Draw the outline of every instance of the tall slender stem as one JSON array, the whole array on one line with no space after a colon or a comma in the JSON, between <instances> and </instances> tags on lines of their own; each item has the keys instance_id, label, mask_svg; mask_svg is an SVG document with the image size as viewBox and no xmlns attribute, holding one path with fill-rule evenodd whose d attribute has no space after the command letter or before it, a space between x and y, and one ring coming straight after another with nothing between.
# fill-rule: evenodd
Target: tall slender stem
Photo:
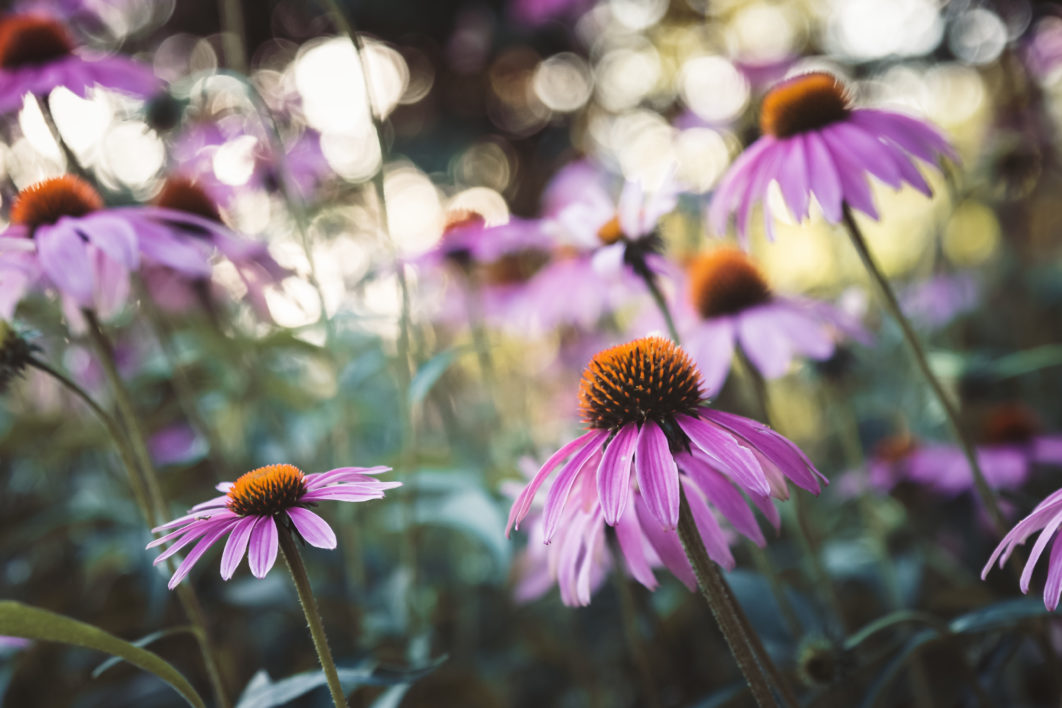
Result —
<instances>
[{"instance_id":1,"label":"tall slender stem","mask_svg":"<svg viewBox=\"0 0 1062 708\"><path fill-rule=\"evenodd\" d=\"M245 21L242 0L222 0L220 4L220 21L223 32L222 40L225 63L235 71L247 74L247 60L245 34Z\"/></svg>"},{"instance_id":2,"label":"tall slender stem","mask_svg":"<svg viewBox=\"0 0 1062 708\"><path fill-rule=\"evenodd\" d=\"M88 326L88 333L113 392L121 423L125 430L132 460L141 477L147 496L146 513L149 522L153 527L162 524L166 514L165 502L140 422L127 389L118 371L113 349L94 312L90 310L82 310ZM178 586L178 598L189 620L198 630L197 635L206 670L218 705L222 708L227 708L230 704L216 659L204 614L193 591L185 586Z\"/></svg>"},{"instance_id":3,"label":"tall slender stem","mask_svg":"<svg viewBox=\"0 0 1062 708\"><path fill-rule=\"evenodd\" d=\"M641 277L665 322L666 327L672 339L676 344L680 343L681 339L668 305L655 276L643 260L634 267L635 272Z\"/></svg>"},{"instance_id":4,"label":"tall slender stem","mask_svg":"<svg viewBox=\"0 0 1062 708\"><path fill-rule=\"evenodd\" d=\"M958 411L929 365L926 355L912 326L902 311L897 298L888 280L878 266L870 252L864 237L848 206L843 206L843 220L851 240L865 268L877 285L882 302L899 326L905 341L918 367L944 411L950 427L966 458L972 473L977 494L989 515L997 532L1001 535L1005 532L1006 524L995 495L991 489L978 462L975 449L963 432L959 419Z\"/></svg>"},{"instance_id":5,"label":"tall slender stem","mask_svg":"<svg viewBox=\"0 0 1062 708\"><path fill-rule=\"evenodd\" d=\"M678 531L683 547L694 571L700 591L708 605L741 672L758 706L765 708L778 705L772 695L771 688L765 674L748 642L744 626L733 611L729 589L718 567L709 557L696 527L684 490L680 485L680 509Z\"/></svg>"},{"instance_id":6,"label":"tall slender stem","mask_svg":"<svg viewBox=\"0 0 1062 708\"><path fill-rule=\"evenodd\" d=\"M63 155L69 170L81 177L87 179L86 171L68 144L64 139L55 121L47 96L39 96L37 100L45 123Z\"/></svg>"},{"instance_id":7,"label":"tall slender stem","mask_svg":"<svg viewBox=\"0 0 1062 708\"><path fill-rule=\"evenodd\" d=\"M279 531L279 544L293 580L310 632L320 663L324 671L330 693L336 708L346 708L348 704L340 682L337 669L334 662L317 605L305 567L291 532L282 525Z\"/></svg>"}]
</instances>

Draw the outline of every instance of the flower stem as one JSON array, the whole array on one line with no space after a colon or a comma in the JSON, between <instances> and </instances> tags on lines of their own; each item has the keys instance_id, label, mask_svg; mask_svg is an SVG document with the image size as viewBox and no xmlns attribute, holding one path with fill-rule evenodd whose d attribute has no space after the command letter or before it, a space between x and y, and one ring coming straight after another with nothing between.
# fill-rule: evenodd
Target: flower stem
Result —
<instances>
[{"instance_id":1,"label":"flower stem","mask_svg":"<svg viewBox=\"0 0 1062 708\"><path fill-rule=\"evenodd\" d=\"M113 348L93 311L85 309L83 313L87 323L89 335L107 379L111 386L129 447L129 455L134 466L130 471L131 477L139 473L143 487L146 491L145 514L151 527L159 525L165 517L165 503L144 435L127 389L118 371ZM206 670L219 708L227 708L230 704L215 656L203 611L191 589L178 585L178 598L189 620L198 630L197 635Z\"/></svg>"},{"instance_id":2,"label":"flower stem","mask_svg":"<svg viewBox=\"0 0 1062 708\"><path fill-rule=\"evenodd\" d=\"M60 149L67 164L67 168L81 178L89 179L86 171L63 137L54 119L47 96L41 96L36 98L45 123L50 133Z\"/></svg>"},{"instance_id":3,"label":"flower stem","mask_svg":"<svg viewBox=\"0 0 1062 708\"><path fill-rule=\"evenodd\" d=\"M71 379L44 361L32 356L27 359L28 364L52 377L77 396L88 406L103 424L116 447L128 476L130 486L137 504L148 523L152 523L151 507L141 478L137 472L137 467L124 433L112 417L97 404L87 392Z\"/></svg>"},{"instance_id":4,"label":"flower stem","mask_svg":"<svg viewBox=\"0 0 1062 708\"><path fill-rule=\"evenodd\" d=\"M678 533L688 559L694 571L700 591L706 601L743 676L758 706L765 708L778 705L772 694L770 683L749 641L746 625L740 620L731 599L730 591L718 567L709 557L696 527L684 490L680 484L680 508Z\"/></svg>"},{"instance_id":5,"label":"flower stem","mask_svg":"<svg viewBox=\"0 0 1062 708\"><path fill-rule=\"evenodd\" d=\"M906 343L920 370L942 407L954 435L963 451L972 472L976 490L998 533L1002 535L1005 531L1006 525L995 495L991 489L978 462L975 450L961 428L957 409L930 367L924 351L912 326L902 311L897 298L888 280L875 262L862 233L846 203L843 208L843 219L851 240L865 268L877 285L882 302L900 327Z\"/></svg>"},{"instance_id":6,"label":"flower stem","mask_svg":"<svg viewBox=\"0 0 1062 708\"><path fill-rule=\"evenodd\" d=\"M634 266L634 270L643 280L653 300L665 321L665 324L670 336L675 343L679 344L681 339L669 308L655 276L643 260Z\"/></svg>"},{"instance_id":7,"label":"flower stem","mask_svg":"<svg viewBox=\"0 0 1062 708\"><path fill-rule=\"evenodd\" d=\"M340 682L337 669L334 662L317 605L305 567L291 532L282 525L279 529L279 542L281 550L293 580L310 632L320 663L324 671L330 693L336 708L346 708L348 704Z\"/></svg>"}]
</instances>

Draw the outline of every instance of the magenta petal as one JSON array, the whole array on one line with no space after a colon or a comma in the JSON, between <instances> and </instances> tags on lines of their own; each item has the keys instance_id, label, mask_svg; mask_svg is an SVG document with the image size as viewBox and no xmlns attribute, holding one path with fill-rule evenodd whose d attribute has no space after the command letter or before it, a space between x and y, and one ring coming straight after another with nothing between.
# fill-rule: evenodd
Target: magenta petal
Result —
<instances>
[{"instance_id":1,"label":"magenta petal","mask_svg":"<svg viewBox=\"0 0 1062 708\"><path fill-rule=\"evenodd\" d=\"M681 415L676 417L676 421L681 429L699 449L736 483L751 493L763 496L770 495L770 486L755 456L741 445L727 430L719 427L703 419L690 416Z\"/></svg>"},{"instance_id":2,"label":"magenta petal","mask_svg":"<svg viewBox=\"0 0 1062 708\"><path fill-rule=\"evenodd\" d=\"M94 245L115 261L121 264L128 270L134 270L139 267L140 257L137 235L128 221L120 217L110 216L105 212L97 212L82 219L83 227L76 230L82 234Z\"/></svg>"},{"instance_id":3,"label":"magenta petal","mask_svg":"<svg viewBox=\"0 0 1062 708\"><path fill-rule=\"evenodd\" d=\"M666 436L655 422L648 420L642 426L639 432L634 465L639 486L650 510L665 529L674 529L678 523L679 509L679 490L678 469L670 450Z\"/></svg>"},{"instance_id":4,"label":"magenta petal","mask_svg":"<svg viewBox=\"0 0 1062 708\"><path fill-rule=\"evenodd\" d=\"M687 474L692 482L698 486L705 496L723 515L735 529L760 546L764 546L766 541L753 513L742 495L724 475L710 468L708 464L692 456L687 456L682 459L682 468Z\"/></svg>"},{"instance_id":5,"label":"magenta petal","mask_svg":"<svg viewBox=\"0 0 1062 708\"><path fill-rule=\"evenodd\" d=\"M1054 539L1049 557L1048 574L1044 590L1044 600L1045 606L1049 611L1053 611L1057 608L1062 592L1062 534Z\"/></svg>"},{"instance_id":6,"label":"magenta petal","mask_svg":"<svg viewBox=\"0 0 1062 708\"><path fill-rule=\"evenodd\" d=\"M830 154L821 136L813 131L803 134L808 163L809 182L826 219L831 223L840 223L842 216L842 192L840 180Z\"/></svg>"},{"instance_id":7,"label":"magenta petal","mask_svg":"<svg viewBox=\"0 0 1062 708\"><path fill-rule=\"evenodd\" d=\"M776 308L771 303L747 309L737 318L738 337L741 348L755 367L768 379L778 378L787 372L792 359L792 349L788 338L776 323Z\"/></svg>"},{"instance_id":8,"label":"magenta petal","mask_svg":"<svg viewBox=\"0 0 1062 708\"><path fill-rule=\"evenodd\" d=\"M636 497L635 509L639 524L645 536L665 567L691 590L696 590L696 579L678 535L676 531L663 529L648 507L647 501L644 496L640 495Z\"/></svg>"},{"instance_id":9,"label":"magenta petal","mask_svg":"<svg viewBox=\"0 0 1062 708\"><path fill-rule=\"evenodd\" d=\"M730 369L734 353L734 324L731 317L724 316L705 320L686 338L686 348L702 373L706 395L712 396L722 388Z\"/></svg>"},{"instance_id":10,"label":"magenta petal","mask_svg":"<svg viewBox=\"0 0 1062 708\"><path fill-rule=\"evenodd\" d=\"M645 552L645 542L641 533L633 503L628 505L615 525L616 537L625 560L627 569L632 577L648 589L653 590L658 585Z\"/></svg>"},{"instance_id":11,"label":"magenta petal","mask_svg":"<svg viewBox=\"0 0 1062 708\"><path fill-rule=\"evenodd\" d=\"M1062 523L1062 513L1054 518L1048 523L1040 534L1031 551L1020 578L1019 587L1023 593L1027 593L1031 579L1032 574L1036 564L1050 540Z\"/></svg>"},{"instance_id":12,"label":"magenta petal","mask_svg":"<svg viewBox=\"0 0 1062 708\"><path fill-rule=\"evenodd\" d=\"M725 535L710 508L705 501L699 489L687 479L683 479L682 483L685 490L688 503L701 539L710 558L719 565L729 570L734 568L735 561L732 555Z\"/></svg>"},{"instance_id":13,"label":"magenta petal","mask_svg":"<svg viewBox=\"0 0 1062 708\"><path fill-rule=\"evenodd\" d=\"M337 545L337 539L334 532L326 521L310 510L299 507L293 507L287 510L287 514L292 521L296 529L306 542L315 547L326 549L334 549Z\"/></svg>"},{"instance_id":14,"label":"magenta petal","mask_svg":"<svg viewBox=\"0 0 1062 708\"><path fill-rule=\"evenodd\" d=\"M777 180L784 199L794 218L798 223L808 217L809 199L809 183L804 144L802 140L794 139L787 141L787 150L780 162L778 170Z\"/></svg>"},{"instance_id":15,"label":"magenta petal","mask_svg":"<svg viewBox=\"0 0 1062 708\"><path fill-rule=\"evenodd\" d=\"M264 516L259 518L252 531L249 544L248 560L251 572L256 578L263 578L273 566L277 555L279 544L278 530L272 516Z\"/></svg>"},{"instance_id":16,"label":"magenta petal","mask_svg":"<svg viewBox=\"0 0 1062 708\"><path fill-rule=\"evenodd\" d=\"M550 542L556 530L563 511L568 501L571 489L584 470L596 469L601 453L598 444L594 443L580 450L563 468L549 490L543 510L544 522L544 539L546 543Z\"/></svg>"},{"instance_id":17,"label":"magenta petal","mask_svg":"<svg viewBox=\"0 0 1062 708\"><path fill-rule=\"evenodd\" d=\"M607 435L607 431L596 430L591 430L565 445L550 457L528 484L512 506L507 524L506 535L508 536L512 528L519 528L519 523L526 515L539 488L557 466L562 461L576 451L592 444Z\"/></svg>"},{"instance_id":18,"label":"magenta petal","mask_svg":"<svg viewBox=\"0 0 1062 708\"><path fill-rule=\"evenodd\" d=\"M222 556L220 570L221 577L227 581L231 578L245 555L251 532L258 521L258 517L246 517L241 519L233 526L232 531L226 544Z\"/></svg>"},{"instance_id":19,"label":"magenta petal","mask_svg":"<svg viewBox=\"0 0 1062 708\"><path fill-rule=\"evenodd\" d=\"M748 187L751 178L759 162L760 155L776 144L776 140L768 135L757 140L737 158L720 182L712 197L708 215L709 227L715 235L722 235L726 233L727 222L730 216L736 209Z\"/></svg>"},{"instance_id":20,"label":"magenta petal","mask_svg":"<svg viewBox=\"0 0 1062 708\"><path fill-rule=\"evenodd\" d=\"M229 520L202 538L180 564L168 584L168 588L172 591L187 575L193 566L206 551L211 546L237 523L233 520Z\"/></svg>"},{"instance_id":21,"label":"magenta petal","mask_svg":"<svg viewBox=\"0 0 1062 708\"><path fill-rule=\"evenodd\" d=\"M636 423L628 423L621 428L605 449L598 467L596 477L598 493L604 517L605 523L614 526L626 507L630 493L631 470L638 436L638 428Z\"/></svg>"},{"instance_id":22,"label":"magenta petal","mask_svg":"<svg viewBox=\"0 0 1062 708\"><path fill-rule=\"evenodd\" d=\"M72 228L57 225L53 227L38 227L36 239L40 264L43 271L61 292L73 298L81 307L91 307L95 288L95 278L87 247L80 237Z\"/></svg>"}]
</instances>

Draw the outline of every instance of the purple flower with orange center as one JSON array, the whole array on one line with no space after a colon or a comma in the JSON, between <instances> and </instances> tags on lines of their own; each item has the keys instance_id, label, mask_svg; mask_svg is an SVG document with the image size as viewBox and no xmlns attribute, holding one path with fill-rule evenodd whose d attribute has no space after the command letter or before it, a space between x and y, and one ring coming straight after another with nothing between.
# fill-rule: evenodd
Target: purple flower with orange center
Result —
<instances>
[{"instance_id":1,"label":"purple flower with orange center","mask_svg":"<svg viewBox=\"0 0 1062 708\"><path fill-rule=\"evenodd\" d=\"M727 377L736 347L740 349L766 379L776 378L786 373L794 357L800 355L816 360L825 360L832 356L838 338L849 337L867 343L868 335L855 319L827 303L800 298L782 296L774 293L756 264L739 249L719 248L697 255L687 266L687 300L677 308L677 317L687 349L703 374L707 390L710 394L718 391Z\"/></svg>"},{"instance_id":2,"label":"purple flower with orange center","mask_svg":"<svg viewBox=\"0 0 1062 708\"><path fill-rule=\"evenodd\" d=\"M562 447L545 463L513 504L509 518L509 528L519 523L528 512L537 491L563 462L568 459L551 485L544 505L545 539L549 543L562 521L567 505L581 503L585 509L596 498L604 523L615 527L630 508L640 506L656 528L672 534L678 522L681 475L700 463L722 474L740 489L758 498L788 498L787 479L816 494L825 479L793 443L757 422L705 406L702 379L694 363L681 348L663 337L647 337L599 352L586 367L580 386L580 409L590 430ZM643 501L635 504L635 490Z\"/></svg>"},{"instance_id":3,"label":"purple flower with orange center","mask_svg":"<svg viewBox=\"0 0 1062 708\"><path fill-rule=\"evenodd\" d=\"M759 122L763 135L738 158L720 182L709 209L709 227L718 234L725 233L730 216L736 217L737 234L745 239L752 210L759 204L764 210L764 221L770 236L774 226L765 206L768 189L773 182L778 182L783 200L798 222L808 218L811 196L815 197L828 223L841 223L845 204L877 220L878 216L867 179L868 174L898 190L905 182L928 196L932 193L914 158L934 166L942 156L957 160L955 151L935 128L915 118L889 111L852 107L845 86L830 73L816 72L797 75L775 85L764 98Z\"/></svg>"},{"instance_id":4,"label":"purple flower with orange center","mask_svg":"<svg viewBox=\"0 0 1062 708\"><path fill-rule=\"evenodd\" d=\"M286 524L311 545L319 548L334 549L337 543L335 534L327 522L308 508L326 500L356 502L383 498L386 490L401 486L401 482L383 482L368 476L391 470L387 467L343 467L320 473L306 474L291 464L274 464L247 472L234 482L223 482L216 487L225 494L192 507L188 514L156 528L152 532L176 529L148 544L147 548L172 544L153 561L157 565L192 543L196 543L169 580L170 590L183 580L206 551L223 537L228 536L221 560L221 578L230 579L246 553L251 572L256 577L263 578L273 566L278 552L278 524Z\"/></svg>"},{"instance_id":5,"label":"purple flower with orange center","mask_svg":"<svg viewBox=\"0 0 1062 708\"><path fill-rule=\"evenodd\" d=\"M997 559L1001 569L1018 545L1023 545L1033 533L1040 531L1019 579L1019 586L1023 594L1027 594L1036 565L1050 542L1051 546L1048 558L1048 569L1043 596L1045 607L1051 612L1057 608L1062 591L1062 536L1057 533L1062 524L1062 488L1045 498L1034 510L1011 529L993 552L982 571L981 578L985 579Z\"/></svg>"},{"instance_id":6,"label":"purple flower with orange center","mask_svg":"<svg viewBox=\"0 0 1062 708\"><path fill-rule=\"evenodd\" d=\"M150 69L124 57L110 56L96 56L79 48L67 29L59 20L44 14L11 14L0 19L0 112L19 110L26 93L45 98L54 88L63 87L84 98L91 87L98 86L139 97L149 96L159 89L160 83Z\"/></svg>"}]
</instances>

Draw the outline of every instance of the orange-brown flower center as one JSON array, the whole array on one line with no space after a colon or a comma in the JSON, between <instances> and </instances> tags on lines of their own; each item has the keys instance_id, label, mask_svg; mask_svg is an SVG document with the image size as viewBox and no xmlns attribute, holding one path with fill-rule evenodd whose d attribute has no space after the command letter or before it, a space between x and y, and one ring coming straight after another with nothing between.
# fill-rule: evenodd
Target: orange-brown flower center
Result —
<instances>
[{"instance_id":1,"label":"orange-brown flower center","mask_svg":"<svg viewBox=\"0 0 1062 708\"><path fill-rule=\"evenodd\" d=\"M517 285L528 282L549 260L548 254L542 251L527 249L503 255L492 262L483 266L482 273L482 281L490 285Z\"/></svg>"},{"instance_id":2,"label":"orange-brown flower center","mask_svg":"<svg viewBox=\"0 0 1062 708\"><path fill-rule=\"evenodd\" d=\"M445 213L443 235L445 239L446 234L452 233L456 230L461 228L484 227L486 222L485 217L477 212L469 209L458 208L449 210Z\"/></svg>"},{"instance_id":3,"label":"orange-brown flower center","mask_svg":"<svg viewBox=\"0 0 1062 708\"><path fill-rule=\"evenodd\" d=\"M21 224L34 228L43 225L53 224L64 216L79 217L102 208L103 200L93 187L85 181L71 174L48 179L29 186L18 193L11 210L10 219L12 223Z\"/></svg>"},{"instance_id":4,"label":"orange-brown flower center","mask_svg":"<svg viewBox=\"0 0 1062 708\"><path fill-rule=\"evenodd\" d=\"M802 133L819 129L846 118L851 110L845 87L834 75L824 72L813 72L792 77L777 84L765 95L761 109L760 122L761 132L780 138L785 138Z\"/></svg>"},{"instance_id":5,"label":"orange-brown flower center","mask_svg":"<svg viewBox=\"0 0 1062 708\"><path fill-rule=\"evenodd\" d=\"M904 432L899 434L884 438L877 443L874 449L874 456L885 462L894 463L902 461L917 449L918 444L916 439L908 433Z\"/></svg>"},{"instance_id":6,"label":"orange-brown flower center","mask_svg":"<svg viewBox=\"0 0 1062 708\"><path fill-rule=\"evenodd\" d=\"M229 490L227 506L231 511L244 516L272 516L295 506L306 491L305 476L302 471L290 464L275 464L258 468L241 475Z\"/></svg>"},{"instance_id":7,"label":"orange-brown flower center","mask_svg":"<svg viewBox=\"0 0 1062 708\"><path fill-rule=\"evenodd\" d=\"M66 28L56 20L42 15L16 14L0 19L0 67L7 69L14 69L26 66L39 66L69 55L75 46Z\"/></svg>"},{"instance_id":8,"label":"orange-brown flower center","mask_svg":"<svg viewBox=\"0 0 1062 708\"><path fill-rule=\"evenodd\" d=\"M631 422L640 423L649 420L666 423L679 414L694 414L703 397L700 373L684 350L669 340L655 335L604 350L595 355L584 371L580 385L579 399L582 418L591 428L614 429Z\"/></svg>"},{"instance_id":9,"label":"orange-brown flower center","mask_svg":"<svg viewBox=\"0 0 1062 708\"><path fill-rule=\"evenodd\" d=\"M1040 432L1040 426L1034 413L1027 407L1018 403L1006 403L997 407L990 412L984 424L982 439L985 443L992 445L1017 444L1027 443Z\"/></svg>"},{"instance_id":10,"label":"orange-brown flower center","mask_svg":"<svg viewBox=\"0 0 1062 708\"><path fill-rule=\"evenodd\" d=\"M177 176L172 176L167 178L161 190L154 200L154 205L187 213L220 223L221 219L217 206L204 189L189 178Z\"/></svg>"},{"instance_id":11,"label":"orange-brown flower center","mask_svg":"<svg viewBox=\"0 0 1062 708\"><path fill-rule=\"evenodd\" d=\"M757 266L741 251L735 248L723 247L696 256L687 266L690 301L703 318L711 318L738 313L748 308L768 302L772 297L770 288Z\"/></svg>"},{"instance_id":12,"label":"orange-brown flower center","mask_svg":"<svg viewBox=\"0 0 1062 708\"><path fill-rule=\"evenodd\" d=\"M617 214L611 219L600 227L597 234L600 241L605 245L611 245L617 242L625 236Z\"/></svg>"}]
</instances>

